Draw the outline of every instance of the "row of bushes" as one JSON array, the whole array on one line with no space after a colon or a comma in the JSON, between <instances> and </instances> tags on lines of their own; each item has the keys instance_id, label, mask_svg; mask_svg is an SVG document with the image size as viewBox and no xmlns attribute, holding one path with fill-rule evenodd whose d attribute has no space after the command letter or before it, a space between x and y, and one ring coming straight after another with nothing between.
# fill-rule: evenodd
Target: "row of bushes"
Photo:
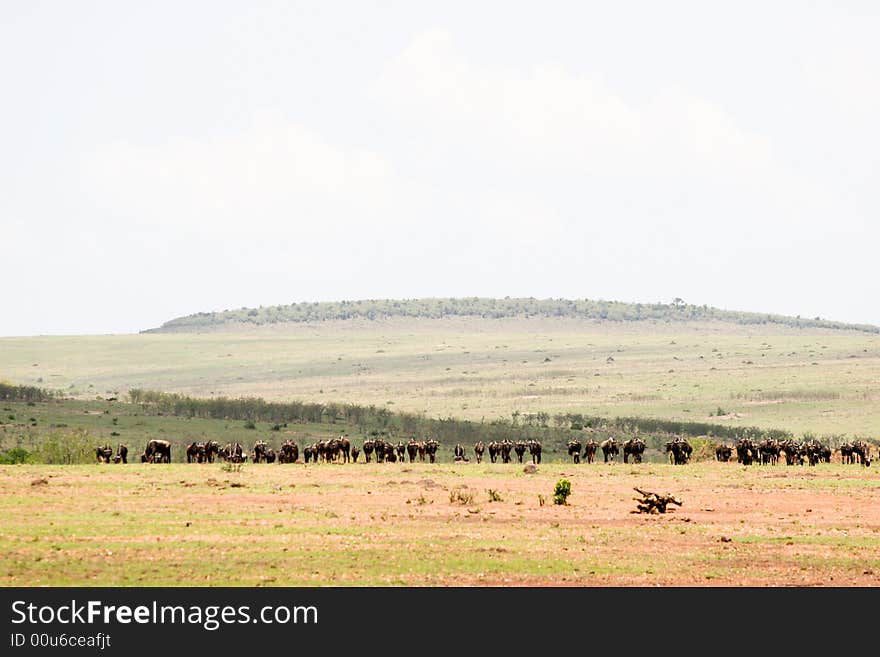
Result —
<instances>
[{"instance_id":1,"label":"row of bushes","mask_svg":"<svg viewBox=\"0 0 880 657\"><path fill-rule=\"evenodd\" d=\"M718 439L733 440L744 434L759 439L766 437L781 439L792 437L789 431L754 427L739 428L700 422L688 422L636 417L607 418L573 413L554 415L554 426L548 425L549 415L544 414L537 423L524 420L516 414L510 419L503 418L482 422L453 418L430 418L419 414L390 411L382 407L340 403L272 402L253 397L239 397L195 398L175 393L133 389L128 393L132 403L139 404L144 412L178 416L266 423L337 424L365 435L382 433L406 440L411 436L431 436L446 445L464 444L508 438L512 440L536 438L541 441L548 452L565 451L566 442L577 432L587 431L600 440L612 435L616 437L638 435L652 448L660 449L671 436L711 436Z\"/></svg>"}]
</instances>

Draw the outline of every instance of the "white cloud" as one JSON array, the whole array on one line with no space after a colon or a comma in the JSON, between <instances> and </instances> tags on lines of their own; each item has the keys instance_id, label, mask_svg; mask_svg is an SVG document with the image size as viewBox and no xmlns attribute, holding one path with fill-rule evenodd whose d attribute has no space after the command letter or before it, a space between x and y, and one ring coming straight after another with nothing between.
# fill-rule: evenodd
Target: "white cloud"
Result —
<instances>
[{"instance_id":1,"label":"white cloud","mask_svg":"<svg viewBox=\"0 0 880 657\"><path fill-rule=\"evenodd\" d=\"M774 166L770 140L737 127L736 122L717 105L670 85L642 105L628 102L609 88L599 75L576 75L557 63L538 64L523 70L488 69L473 64L457 49L450 32L436 28L422 33L388 66L372 89L375 98L402 120L422 127L440 139L452 139L468 148L491 150L488 155L503 162L513 157L516 165L555 170L575 167L582 174L639 176L693 175L701 177L752 172L759 175Z\"/></svg>"},{"instance_id":2,"label":"white cloud","mask_svg":"<svg viewBox=\"0 0 880 657\"><path fill-rule=\"evenodd\" d=\"M82 159L82 187L94 204L111 216L123 216L133 229L198 233L208 239L212 237L259 236L260 231L297 238L331 236L338 232L358 231L360 225L386 213L394 199L395 176L388 161L376 152L339 148L302 125L286 121L273 112L259 116L245 132L208 139L181 138L154 145L120 142L99 147Z\"/></svg>"}]
</instances>

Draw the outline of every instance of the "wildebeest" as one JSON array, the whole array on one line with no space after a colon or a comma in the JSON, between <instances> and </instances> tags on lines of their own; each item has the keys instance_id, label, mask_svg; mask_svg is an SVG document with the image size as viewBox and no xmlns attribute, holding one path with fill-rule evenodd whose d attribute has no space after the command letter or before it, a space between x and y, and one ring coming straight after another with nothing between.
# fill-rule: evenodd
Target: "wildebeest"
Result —
<instances>
[{"instance_id":1,"label":"wildebeest","mask_svg":"<svg viewBox=\"0 0 880 657\"><path fill-rule=\"evenodd\" d=\"M666 451L669 455L671 463L675 465L683 465L688 463L693 449L688 441L681 437L678 437L666 443Z\"/></svg>"},{"instance_id":2,"label":"wildebeest","mask_svg":"<svg viewBox=\"0 0 880 657\"><path fill-rule=\"evenodd\" d=\"M495 463L497 459L500 454L501 448L500 442L496 441L490 441L488 445L488 449L491 463Z\"/></svg>"},{"instance_id":3,"label":"wildebeest","mask_svg":"<svg viewBox=\"0 0 880 657\"><path fill-rule=\"evenodd\" d=\"M360 454L360 450L357 446L353 445L351 448L351 461L355 463L357 462L359 454Z\"/></svg>"},{"instance_id":4,"label":"wildebeest","mask_svg":"<svg viewBox=\"0 0 880 657\"><path fill-rule=\"evenodd\" d=\"M603 452L604 462L613 462L616 455L619 455L619 446L614 437L610 437L599 444Z\"/></svg>"},{"instance_id":5,"label":"wildebeest","mask_svg":"<svg viewBox=\"0 0 880 657\"><path fill-rule=\"evenodd\" d=\"M113 459L114 463L120 463L127 464L127 457L128 449L126 445L120 443L117 448L117 452Z\"/></svg>"},{"instance_id":6,"label":"wildebeest","mask_svg":"<svg viewBox=\"0 0 880 657\"><path fill-rule=\"evenodd\" d=\"M776 439L770 438L763 438L758 444L758 455L760 464L765 465L775 465L777 464L780 451L780 444Z\"/></svg>"},{"instance_id":7,"label":"wildebeest","mask_svg":"<svg viewBox=\"0 0 880 657\"><path fill-rule=\"evenodd\" d=\"M113 448L109 445L105 445L103 446L97 446L95 450L96 454L96 458L98 463L110 463L112 459L113 455Z\"/></svg>"},{"instance_id":8,"label":"wildebeest","mask_svg":"<svg viewBox=\"0 0 880 657\"><path fill-rule=\"evenodd\" d=\"M466 455L464 446L460 444L456 444L454 447L454 462L465 462L469 460Z\"/></svg>"},{"instance_id":9,"label":"wildebeest","mask_svg":"<svg viewBox=\"0 0 880 657\"><path fill-rule=\"evenodd\" d=\"M338 438L340 452L343 459L343 462L348 463L351 459L351 443L347 436L343 435Z\"/></svg>"},{"instance_id":10,"label":"wildebeest","mask_svg":"<svg viewBox=\"0 0 880 657\"><path fill-rule=\"evenodd\" d=\"M432 438L431 438L426 441L426 450L428 458L430 463L434 463L435 461L437 451L439 447L439 442Z\"/></svg>"},{"instance_id":11,"label":"wildebeest","mask_svg":"<svg viewBox=\"0 0 880 657\"><path fill-rule=\"evenodd\" d=\"M474 450L477 464L481 463L482 459L485 449L485 445L483 441L478 441L474 446Z\"/></svg>"},{"instance_id":12,"label":"wildebeest","mask_svg":"<svg viewBox=\"0 0 880 657\"><path fill-rule=\"evenodd\" d=\"M517 440L514 445L514 451L517 457L519 463L522 463L524 454L528 447L528 443L523 440Z\"/></svg>"},{"instance_id":13,"label":"wildebeest","mask_svg":"<svg viewBox=\"0 0 880 657\"><path fill-rule=\"evenodd\" d=\"M570 439L567 444L568 455L572 457L575 464L580 463L580 455L582 444L579 440L575 439Z\"/></svg>"},{"instance_id":14,"label":"wildebeest","mask_svg":"<svg viewBox=\"0 0 880 657\"><path fill-rule=\"evenodd\" d=\"M214 462L215 458L219 458L220 446L218 441L214 440L209 440L204 442L205 448L205 458L206 462L210 463Z\"/></svg>"},{"instance_id":15,"label":"wildebeest","mask_svg":"<svg viewBox=\"0 0 880 657\"><path fill-rule=\"evenodd\" d=\"M148 442L141 456L141 462L158 463L171 463L171 451L172 445L169 441L154 439Z\"/></svg>"},{"instance_id":16,"label":"wildebeest","mask_svg":"<svg viewBox=\"0 0 880 657\"><path fill-rule=\"evenodd\" d=\"M738 461L743 465L751 465L758 457L757 445L749 436L745 436L738 439L735 446Z\"/></svg>"},{"instance_id":17,"label":"wildebeest","mask_svg":"<svg viewBox=\"0 0 880 657\"><path fill-rule=\"evenodd\" d=\"M187 446L185 451L187 463L194 463L192 462L200 463L205 462L205 443L192 442Z\"/></svg>"},{"instance_id":18,"label":"wildebeest","mask_svg":"<svg viewBox=\"0 0 880 657\"><path fill-rule=\"evenodd\" d=\"M286 440L281 446L278 456L278 463L294 463L298 460L299 452L298 444L290 440Z\"/></svg>"},{"instance_id":19,"label":"wildebeest","mask_svg":"<svg viewBox=\"0 0 880 657\"><path fill-rule=\"evenodd\" d=\"M256 464L257 463L268 462L267 457L267 452L269 448L266 442L261 439L254 444L252 452L252 462Z\"/></svg>"},{"instance_id":20,"label":"wildebeest","mask_svg":"<svg viewBox=\"0 0 880 657\"><path fill-rule=\"evenodd\" d=\"M511 460L511 451L513 447L513 442L506 438L501 441L501 447L500 445L502 462L505 463L509 463Z\"/></svg>"},{"instance_id":21,"label":"wildebeest","mask_svg":"<svg viewBox=\"0 0 880 657\"><path fill-rule=\"evenodd\" d=\"M530 439L528 443L530 454L532 458L533 464L540 464L542 455L542 443L535 439Z\"/></svg>"},{"instance_id":22,"label":"wildebeest","mask_svg":"<svg viewBox=\"0 0 880 657\"><path fill-rule=\"evenodd\" d=\"M400 462L405 462L407 453L406 445L403 442L399 441L396 447L396 453L397 457Z\"/></svg>"},{"instance_id":23,"label":"wildebeest","mask_svg":"<svg viewBox=\"0 0 880 657\"><path fill-rule=\"evenodd\" d=\"M732 453L732 448L728 445L723 443L716 446L715 452L716 460L720 462L728 462L730 458Z\"/></svg>"},{"instance_id":24,"label":"wildebeest","mask_svg":"<svg viewBox=\"0 0 880 657\"><path fill-rule=\"evenodd\" d=\"M642 456L646 447L645 441L637 437L633 437L623 442L622 446L624 463L629 463L629 457L632 457L633 463L642 463Z\"/></svg>"},{"instance_id":25,"label":"wildebeest","mask_svg":"<svg viewBox=\"0 0 880 657\"><path fill-rule=\"evenodd\" d=\"M853 458L855 462L860 463L865 466L870 466L871 461L870 444L861 440L856 440L851 445Z\"/></svg>"},{"instance_id":26,"label":"wildebeest","mask_svg":"<svg viewBox=\"0 0 880 657\"><path fill-rule=\"evenodd\" d=\"M598 448L598 443L592 438L584 444L584 458L587 463L593 463L595 458L596 453Z\"/></svg>"},{"instance_id":27,"label":"wildebeest","mask_svg":"<svg viewBox=\"0 0 880 657\"><path fill-rule=\"evenodd\" d=\"M411 463L415 461L418 455L418 443L414 438L410 438L406 446L407 454L409 462Z\"/></svg>"},{"instance_id":28,"label":"wildebeest","mask_svg":"<svg viewBox=\"0 0 880 657\"><path fill-rule=\"evenodd\" d=\"M228 443L221 449L219 454L225 461L235 463L242 463L247 460L247 456L241 444L237 442L233 443Z\"/></svg>"},{"instance_id":29,"label":"wildebeest","mask_svg":"<svg viewBox=\"0 0 880 657\"><path fill-rule=\"evenodd\" d=\"M362 444L362 448L365 456L365 460L368 464L371 460L371 457L374 451L375 441L371 439L366 439Z\"/></svg>"}]
</instances>

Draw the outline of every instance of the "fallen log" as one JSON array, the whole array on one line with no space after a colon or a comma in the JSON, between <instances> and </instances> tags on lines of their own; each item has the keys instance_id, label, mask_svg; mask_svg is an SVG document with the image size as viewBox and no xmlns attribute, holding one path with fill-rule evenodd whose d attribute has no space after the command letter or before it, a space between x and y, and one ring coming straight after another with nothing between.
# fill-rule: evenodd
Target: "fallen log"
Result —
<instances>
[{"instance_id":1,"label":"fallen log","mask_svg":"<svg viewBox=\"0 0 880 657\"><path fill-rule=\"evenodd\" d=\"M630 513L666 513L668 504L680 506L684 503L671 495L660 495L656 493L648 491L644 491L634 486L634 490L640 494L642 498L632 498L638 502L636 511Z\"/></svg>"}]
</instances>

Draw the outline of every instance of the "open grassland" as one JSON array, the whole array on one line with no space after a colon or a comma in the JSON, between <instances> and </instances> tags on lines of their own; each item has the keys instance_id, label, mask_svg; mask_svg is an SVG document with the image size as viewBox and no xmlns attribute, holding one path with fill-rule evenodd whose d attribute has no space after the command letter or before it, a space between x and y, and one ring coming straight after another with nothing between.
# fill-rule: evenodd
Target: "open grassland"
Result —
<instances>
[{"instance_id":1,"label":"open grassland","mask_svg":"<svg viewBox=\"0 0 880 657\"><path fill-rule=\"evenodd\" d=\"M5 586L79 585L424 586L498 585L505 586L880 586L880 477L873 467L833 464L811 467L743 466L733 463L702 462L679 467L662 464L541 464L536 474L525 474L521 465L455 464L246 465L237 470L217 464L46 466L0 466L0 583ZM634 487L677 496L684 504L665 515L635 514ZM555 483L564 476L572 483L568 506L552 504Z\"/></svg>"},{"instance_id":2,"label":"open grassland","mask_svg":"<svg viewBox=\"0 0 880 657\"><path fill-rule=\"evenodd\" d=\"M566 319L454 319L428 320L340 321L199 334L153 334L101 336L0 338L0 380L55 389L84 398L121 394L134 387L206 397L218 395L385 406L390 410L423 413L427 416L490 420L541 413L579 413L611 417L636 415L813 433L820 435L880 436L880 414L875 412L880 394L880 336L863 332L712 323L606 322Z\"/></svg>"}]
</instances>

